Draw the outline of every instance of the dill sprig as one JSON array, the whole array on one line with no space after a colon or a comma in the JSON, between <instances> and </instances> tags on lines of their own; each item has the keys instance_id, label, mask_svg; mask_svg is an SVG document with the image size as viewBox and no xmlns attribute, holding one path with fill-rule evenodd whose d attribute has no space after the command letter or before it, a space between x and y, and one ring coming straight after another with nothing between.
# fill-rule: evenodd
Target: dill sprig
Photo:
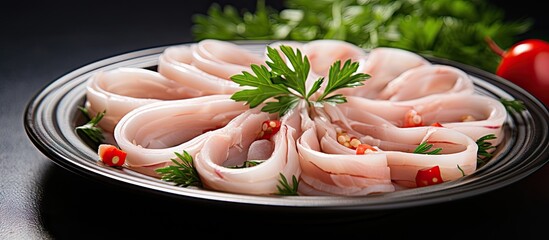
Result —
<instances>
[{"instance_id":1,"label":"dill sprig","mask_svg":"<svg viewBox=\"0 0 549 240\"><path fill-rule=\"evenodd\" d=\"M296 175L292 175L292 184L291 186L285 176L281 173L280 174L279 185L277 185L277 189L278 191L277 195L296 196L298 195L298 188L299 182L295 176Z\"/></svg>"},{"instance_id":2,"label":"dill sprig","mask_svg":"<svg viewBox=\"0 0 549 240\"><path fill-rule=\"evenodd\" d=\"M500 98L500 102L504 105L508 112L514 112L519 113L525 110L526 110L526 108L523 102L519 100L515 100L503 98Z\"/></svg>"},{"instance_id":3,"label":"dill sprig","mask_svg":"<svg viewBox=\"0 0 549 240\"><path fill-rule=\"evenodd\" d=\"M86 136L95 143L98 144L102 142L105 138L103 135L103 130L99 127L97 126L99 122L104 116L106 112L105 110L96 114L94 117L91 117L89 112L86 108L80 107L79 108L81 111L89 120L86 124L79 126L75 127L75 131L83 133Z\"/></svg>"},{"instance_id":4,"label":"dill sprig","mask_svg":"<svg viewBox=\"0 0 549 240\"><path fill-rule=\"evenodd\" d=\"M160 175L162 180L175 183L176 186L180 186L184 187L193 186L201 187L202 185L201 180L198 173L193 164L193 158L187 151L183 151L183 154L175 152L177 158L172 158L171 161L176 165L173 165L162 168L154 169Z\"/></svg>"},{"instance_id":5,"label":"dill sprig","mask_svg":"<svg viewBox=\"0 0 549 240\"><path fill-rule=\"evenodd\" d=\"M492 140L498 138L493 134L488 134L476 140L476 143L478 147L477 154L477 166L481 166L483 165L493 157L493 154L488 150L496 148L493 146L491 142L488 142L488 140Z\"/></svg>"},{"instance_id":6,"label":"dill sprig","mask_svg":"<svg viewBox=\"0 0 549 240\"><path fill-rule=\"evenodd\" d=\"M433 144L429 144L426 142L424 142L417 146L413 153L419 154L436 155L443 149L441 148L437 148L431 151L429 151L433 146Z\"/></svg>"}]
</instances>

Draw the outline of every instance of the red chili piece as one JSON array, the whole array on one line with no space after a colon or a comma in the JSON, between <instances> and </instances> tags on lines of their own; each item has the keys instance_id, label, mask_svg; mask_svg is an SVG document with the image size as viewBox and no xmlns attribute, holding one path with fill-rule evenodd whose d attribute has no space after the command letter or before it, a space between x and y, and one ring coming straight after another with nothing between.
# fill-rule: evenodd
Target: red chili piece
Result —
<instances>
[{"instance_id":1,"label":"red chili piece","mask_svg":"<svg viewBox=\"0 0 549 240\"><path fill-rule=\"evenodd\" d=\"M443 181L441 175L439 165L431 167L425 168L418 170L418 171L416 175L416 183L417 187L421 187L439 184L444 182Z\"/></svg>"},{"instance_id":2,"label":"red chili piece","mask_svg":"<svg viewBox=\"0 0 549 240\"><path fill-rule=\"evenodd\" d=\"M356 148L356 155L362 155L366 153L364 152L371 151L377 151L377 149L368 144L359 144Z\"/></svg>"},{"instance_id":3,"label":"red chili piece","mask_svg":"<svg viewBox=\"0 0 549 240\"><path fill-rule=\"evenodd\" d=\"M101 144L98 149L98 154L100 159L105 165L110 166L122 166L125 162L125 158L126 160L127 153L119 149L115 146L110 144Z\"/></svg>"},{"instance_id":4,"label":"red chili piece","mask_svg":"<svg viewBox=\"0 0 549 240\"><path fill-rule=\"evenodd\" d=\"M421 115L414 110L410 110L405 114L404 119L403 127L414 127L423 126L423 120Z\"/></svg>"},{"instance_id":5,"label":"red chili piece","mask_svg":"<svg viewBox=\"0 0 549 240\"><path fill-rule=\"evenodd\" d=\"M269 139L279 131L281 126L281 122L278 120L267 120L262 123L262 129L260 133L259 134L259 139Z\"/></svg>"},{"instance_id":6,"label":"red chili piece","mask_svg":"<svg viewBox=\"0 0 549 240\"><path fill-rule=\"evenodd\" d=\"M444 127L438 122L434 122L436 123L432 123L431 126L436 127Z\"/></svg>"}]
</instances>

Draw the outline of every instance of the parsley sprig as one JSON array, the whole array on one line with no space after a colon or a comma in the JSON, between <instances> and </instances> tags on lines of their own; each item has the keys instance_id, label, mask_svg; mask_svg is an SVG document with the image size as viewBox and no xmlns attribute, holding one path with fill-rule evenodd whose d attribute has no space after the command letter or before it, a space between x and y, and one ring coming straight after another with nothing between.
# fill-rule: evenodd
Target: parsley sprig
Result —
<instances>
[{"instance_id":1,"label":"parsley sprig","mask_svg":"<svg viewBox=\"0 0 549 240\"><path fill-rule=\"evenodd\" d=\"M175 183L176 186L180 186L185 187L194 186L201 187L202 185L201 180L198 173L193 164L193 158L187 151L183 151L183 154L175 152L177 159L172 157L171 161L176 165L169 166L162 168L154 169L160 175L162 180Z\"/></svg>"},{"instance_id":2,"label":"parsley sprig","mask_svg":"<svg viewBox=\"0 0 549 240\"><path fill-rule=\"evenodd\" d=\"M82 133L86 136L96 144L98 144L102 142L105 138L103 134L103 130L98 126L97 127L98 124L104 116L106 112L107 111L103 111L98 113L93 117L91 117L89 112L86 108L82 107L79 107L80 110L89 120L86 124L79 126L76 127L74 131Z\"/></svg>"},{"instance_id":3,"label":"parsley sprig","mask_svg":"<svg viewBox=\"0 0 549 240\"><path fill-rule=\"evenodd\" d=\"M318 106L325 102L334 104L343 103L347 101L343 95L339 94L331 94L337 90L343 88L360 86L370 75L363 73L357 73L358 63L347 60L342 66L339 60L332 64L329 71L328 81L324 90L320 96L314 100L312 100L313 95L321 88L325 78L321 77L314 82L309 90L307 89L306 83L310 69L310 63L307 56L304 56L299 49L294 50L291 46L281 45L280 50L287 59L289 64L283 59L278 50L267 45L267 66L263 65L251 65L253 74L245 71L230 78L241 86L250 86L254 89L244 89L233 94L230 98L236 101L245 101L252 109L267 100L273 98L277 101L268 101L261 110L265 112L274 113L278 112L281 117L296 106L300 100L305 100L309 106Z\"/></svg>"}]
</instances>

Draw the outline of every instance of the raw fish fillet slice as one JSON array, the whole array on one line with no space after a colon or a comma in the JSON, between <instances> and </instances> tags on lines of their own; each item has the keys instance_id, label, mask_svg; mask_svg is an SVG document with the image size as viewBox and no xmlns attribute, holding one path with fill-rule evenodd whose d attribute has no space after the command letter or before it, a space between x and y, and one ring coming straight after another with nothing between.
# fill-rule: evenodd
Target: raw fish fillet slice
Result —
<instances>
[{"instance_id":1,"label":"raw fish fillet slice","mask_svg":"<svg viewBox=\"0 0 549 240\"><path fill-rule=\"evenodd\" d=\"M274 145L271 155L266 159L260 159L261 163L253 167L239 168L230 167L242 165L246 160L256 160L247 158L249 151L255 151L249 147L257 140L263 121L270 119L268 113L260 112L248 116L240 125L232 125L211 133L196 157L195 166L200 175L202 182L206 188L227 192L246 194L262 195L277 194L278 188L281 173L291 183L293 177L299 178L301 170L299 164L295 142L298 135L299 123L299 114L291 112L281 118L281 128L271 139Z\"/></svg>"},{"instance_id":2,"label":"raw fish fillet slice","mask_svg":"<svg viewBox=\"0 0 549 240\"><path fill-rule=\"evenodd\" d=\"M371 154L359 155L344 153L340 154L326 153L321 147L319 137L325 137L317 135L317 125L307 116L303 118L305 122L301 126L309 126L298 140L297 143L300 165L302 170L300 187L299 192L304 195L314 194L315 195L364 195L383 192L391 192L395 190L390 177L390 169L388 165L386 155L382 154ZM308 114L302 113L302 117ZM315 117L316 121L324 121L319 120Z\"/></svg>"},{"instance_id":3,"label":"raw fish fillet slice","mask_svg":"<svg viewBox=\"0 0 549 240\"><path fill-rule=\"evenodd\" d=\"M152 173L154 169L172 164L170 159L176 157L175 152L180 153L184 150L188 152L193 156L201 149L208 135L226 126L240 125L247 115L243 114L249 109L244 104L229 99L230 95L212 95L189 99L158 102L149 104L131 111L123 117L115 128L114 135L116 142L121 149L127 152L126 162L129 167Z\"/></svg>"},{"instance_id":4,"label":"raw fish fillet slice","mask_svg":"<svg viewBox=\"0 0 549 240\"><path fill-rule=\"evenodd\" d=\"M508 115L507 111L500 101L484 95L452 93L453 94L431 95L414 100L397 102L378 100L373 100L357 97L347 97L348 103L337 105L343 115L352 120L360 121L364 118L366 113L371 118L375 118L371 115L379 116L388 122L376 124L393 125L399 127L404 126L406 114L413 109L421 118L424 126L428 126L438 122L445 128L453 129L465 134L476 141L480 138L489 134L494 134L496 138L488 141L495 146L499 145L504 137L504 131L503 127ZM361 121L365 123L373 124L374 122Z\"/></svg>"},{"instance_id":5,"label":"raw fish fillet slice","mask_svg":"<svg viewBox=\"0 0 549 240\"><path fill-rule=\"evenodd\" d=\"M219 40L207 39L199 42L191 46L192 50L192 65L209 74L225 79L230 79L231 76L239 74L243 71L251 72L251 64L259 65L264 64L265 60L263 56L255 54L251 52L243 47L233 43Z\"/></svg>"},{"instance_id":6,"label":"raw fish fillet slice","mask_svg":"<svg viewBox=\"0 0 549 240\"><path fill-rule=\"evenodd\" d=\"M419 169L430 167L437 165L441 168L441 174L444 181L451 181L476 171L478 146L472 138L457 130L443 127L425 126L421 127L401 128L389 125L372 125L366 121L361 122L364 118L358 117L354 119L345 118L345 114L352 111L340 111L341 106L333 106L325 104L323 111L317 111L322 119L329 119L333 126L351 134L362 142L369 144L382 150L371 153L371 155L382 154L386 156L391 175L393 181L405 187L415 187L415 177ZM442 151L437 155L430 155L413 153L417 146L425 142L433 145L431 150L441 147ZM326 142L322 146L339 144L336 139L335 131L329 131L329 123L316 125L328 130L324 131L327 138L321 140ZM356 110L352 112L366 112L362 114L354 114L354 116L369 116L367 110Z\"/></svg>"},{"instance_id":7,"label":"raw fish fillet slice","mask_svg":"<svg viewBox=\"0 0 549 240\"><path fill-rule=\"evenodd\" d=\"M190 46L184 45L167 47L160 56L158 64L158 72L168 78L178 82L185 86L196 90L200 95L223 94L230 94L243 89L229 79L219 77L208 73L192 65L192 51Z\"/></svg>"},{"instance_id":8,"label":"raw fish fillet slice","mask_svg":"<svg viewBox=\"0 0 549 240\"><path fill-rule=\"evenodd\" d=\"M386 87L381 91L377 97L377 99L394 101L403 101L416 99L437 94L459 93L470 94L474 94L474 87L473 82L466 73L459 69L454 67L436 64L434 65L424 65L410 69L406 71L388 83Z\"/></svg>"},{"instance_id":9,"label":"raw fish fillet slice","mask_svg":"<svg viewBox=\"0 0 549 240\"><path fill-rule=\"evenodd\" d=\"M95 116L99 112L106 111L105 115L98 125L105 131L112 133L116 124L128 112L136 108L150 103L167 100L182 99L196 97L199 93L176 82L165 77L157 72L145 69L137 68L120 68L112 70L97 72L89 78L86 84L86 107L91 115Z\"/></svg>"},{"instance_id":10,"label":"raw fish fillet slice","mask_svg":"<svg viewBox=\"0 0 549 240\"><path fill-rule=\"evenodd\" d=\"M415 53L401 49L395 48L378 47L371 50L367 55L365 60L362 60L358 71L364 73L368 74L372 77L365 81L363 86L352 88L339 89L336 93L340 93L346 96L358 96L373 99L378 98L378 95L387 85L390 82L406 71L416 67L432 64L421 56Z\"/></svg>"}]
</instances>

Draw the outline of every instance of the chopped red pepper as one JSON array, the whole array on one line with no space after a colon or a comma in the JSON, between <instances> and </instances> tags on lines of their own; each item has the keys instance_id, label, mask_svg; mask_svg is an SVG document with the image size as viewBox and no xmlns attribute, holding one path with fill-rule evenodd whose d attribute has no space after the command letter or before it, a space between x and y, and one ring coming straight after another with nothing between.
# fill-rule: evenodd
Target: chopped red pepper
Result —
<instances>
[{"instance_id":1,"label":"chopped red pepper","mask_svg":"<svg viewBox=\"0 0 549 240\"><path fill-rule=\"evenodd\" d=\"M431 126L438 127L443 127L439 122L435 122L431 124Z\"/></svg>"},{"instance_id":2,"label":"chopped red pepper","mask_svg":"<svg viewBox=\"0 0 549 240\"><path fill-rule=\"evenodd\" d=\"M262 129L260 133L259 134L259 139L269 139L279 131L281 126L281 122L278 120L267 120L262 123Z\"/></svg>"},{"instance_id":3,"label":"chopped red pepper","mask_svg":"<svg viewBox=\"0 0 549 240\"><path fill-rule=\"evenodd\" d=\"M127 153L113 145L109 144L101 144L98 149L98 154L100 159L105 165L110 166L122 166L125 162L125 158L126 160Z\"/></svg>"},{"instance_id":4,"label":"chopped red pepper","mask_svg":"<svg viewBox=\"0 0 549 240\"><path fill-rule=\"evenodd\" d=\"M417 111L413 110L410 110L405 114L404 119L403 127L414 127L423 126L423 121L422 117Z\"/></svg>"},{"instance_id":5,"label":"chopped red pepper","mask_svg":"<svg viewBox=\"0 0 549 240\"><path fill-rule=\"evenodd\" d=\"M440 169L438 165L436 165L436 166L424 168L419 170L418 171L416 175L416 185L417 187L421 187L433 185L443 183L443 180L441 176Z\"/></svg>"},{"instance_id":6,"label":"chopped red pepper","mask_svg":"<svg viewBox=\"0 0 549 240\"><path fill-rule=\"evenodd\" d=\"M356 148L356 153L357 155L361 155L365 154L366 151L376 151L378 150L368 144L359 144Z\"/></svg>"}]
</instances>

